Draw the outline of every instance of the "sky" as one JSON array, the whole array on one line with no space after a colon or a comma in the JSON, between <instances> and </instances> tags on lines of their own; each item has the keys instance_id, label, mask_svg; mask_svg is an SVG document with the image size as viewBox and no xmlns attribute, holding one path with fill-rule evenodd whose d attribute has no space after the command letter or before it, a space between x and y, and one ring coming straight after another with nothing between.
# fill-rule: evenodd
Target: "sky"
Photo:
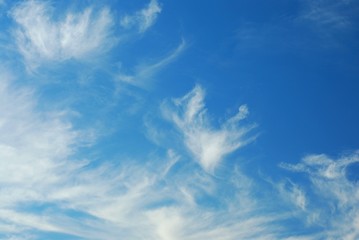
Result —
<instances>
[{"instance_id":1,"label":"sky","mask_svg":"<svg viewBox=\"0 0 359 240\"><path fill-rule=\"evenodd\" d=\"M359 3L353 0L242 0L200 1L136 0L20 1L0 0L0 239L13 240L61 239L122 240L236 240L241 239L264 240L354 240L359 239L359 30Z\"/></svg>"}]
</instances>

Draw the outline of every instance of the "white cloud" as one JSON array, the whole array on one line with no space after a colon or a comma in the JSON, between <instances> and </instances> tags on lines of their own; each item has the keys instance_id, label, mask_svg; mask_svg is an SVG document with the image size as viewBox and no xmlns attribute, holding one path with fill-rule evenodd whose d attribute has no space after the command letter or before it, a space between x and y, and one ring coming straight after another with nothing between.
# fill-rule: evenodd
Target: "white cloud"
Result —
<instances>
[{"instance_id":1,"label":"white cloud","mask_svg":"<svg viewBox=\"0 0 359 240\"><path fill-rule=\"evenodd\" d=\"M208 114L204 103L204 90L198 86L181 98L173 99L171 109L168 104L164 109L167 115L184 135L185 145L206 171L188 164L174 149L169 150L166 155L143 160L139 163L124 161L119 165L103 163L96 167L91 167L88 162L75 160L76 152L85 140L81 130L74 130L65 113L57 112L42 112L37 107L35 91L24 87L18 87L3 73L0 78L0 177L0 229L5 239L39 239L51 232L61 233L88 239L147 239L151 240L204 239L214 240L257 239L317 239L324 236L335 239L340 236L350 240L358 237L359 212L356 206L359 196L357 184L346 179L346 170L353 163L358 161L358 153L336 160L330 159L324 155L307 156L301 163L294 165L283 164L287 169L307 172L319 199L325 201L324 206L316 207L317 199L310 198L312 193L304 187L291 182L283 188L283 195L287 194L297 209L317 217L310 223L329 224L323 234L304 236L291 236L291 229L285 227L285 221L293 216L280 207L282 202L274 203L271 197L258 196L256 192L264 190L254 180L241 173L238 168L228 170L224 179L213 176L206 172L214 169L226 155L249 142L244 136L252 127L237 126L248 114L248 108L244 105L240 107L238 113L217 128L210 125ZM206 146L215 147L214 156L208 156ZM203 134L211 139L220 136L219 140L201 138Z\"/></svg>"},{"instance_id":2,"label":"white cloud","mask_svg":"<svg viewBox=\"0 0 359 240\"><path fill-rule=\"evenodd\" d=\"M75 131L64 113L46 113L38 109L34 91L24 87L15 87L15 83L2 73L0 84L0 109L1 113L0 121L0 229L5 239L34 239L40 239L52 232L67 234L87 239L119 239L117 238L160 240L191 239L275 239L278 230L275 224L279 217L260 213L258 209L258 201L251 194L251 181L237 171L230 172L225 180L221 181L197 168L179 167L180 156L173 150L169 150L163 160L151 157L150 161L143 161L139 164L124 161L120 166L104 163L97 167L90 167L87 161L75 161L75 154L84 136L79 130ZM200 110L201 101L197 101L186 115L193 121ZM226 123L228 128L246 115L247 108L243 107L236 116ZM206 201L219 201L219 207L215 208L205 205ZM233 189L228 193L222 189ZM176 172L171 171L176 166Z\"/></svg>"},{"instance_id":3,"label":"white cloud","mask_svg":"<svg viewBox=\"0 0 359 240\"><path fill-rule=\"evenodd\" d=\"M241 123L249 113L247 105L240 106L237 113L217 126L212 123L204 102L205 92L199 85L184 96L163 104L163 113L176 127L187 150L200 166L195 168L180 155L176 145L165 155L137 161L118 159L113 163L102 162L97 166L91 166L91 160L78 160L78 151L88 140L84 132L73 127L66 111L45 112L38 107L35 90L17 85L10 75L0 70L0 239L44 239L51 231L87 239L146 239L150 240L205 239L211 240L260 239L318 239L312 236L291 236L290 229L282 225L288 218L288 212L274 204L271 197L256 196L257 192L263 190L258 184L237 169L228 169L224 179L211 175L228 155L256 138L246 136L255 126ZM105 8L99 11L88 8L80 13L67 13L63 20L53 20L48 2L28 1L16 5L11 14L18 26L14 33L21 53L30 69L35 68L45 61L62 61L70 59L84 60L89 56L108 50L112 43L111 30L113 22L110 12ZM345 176L345 169L352 163L358 161L357 154L335 162L324 155L306 157L299 165L281 165L289 170L307 172L319 196L329 202L326 209L314 209L315 201L310 201L305 188L291 182L282 192L299 209L307 213L313 210L310 217L324 223L329 222L330 228L324 235L335 238L341 234L347 239L358 238L359 213L354 204L358 201L359 195L356 183L348 181ZM183 40L177 48L157 62L140 64L134 70L133 74L119 76L119 80L141 87L161 69L176 59L187 46ZM127 18L122 24L126 27L135 26L142 32L146 31L155 21L161 9L157 1L152 0L148 7Z\"/></svg>"},{"instance_id":4,"label":"white cloud","mask_svg":"<svg viewBox=\"0 0 359 240\"><path fill-rule=\"evenodd\" d=\"M48 115L38 115L31 113L35 107L35 103L32 98L32 90L27 88L13 90L6 79L2 79L0 85L0 94L1 102L0 107L2 114L0 118L0 157L8 161L2 160L2 165L0 169L0 182L5 183L26 183L26 186L40 184L46 179L50 182L54 180L52 175L48 175L49 170L53 169L62 164L64 159L72 153L72 147L79 133L72 131L70 123L59 121L57 115L61 113L52 113ZM30 195L32 191L27 191Z\"/></svg>"},{"instance_id":5,"label":"white cloud","mask_svg":"<svg viewBox=\"0 0 359 240\"><path fill-rule=\"evenodd\" d=\"M173 122L184 136L184 142L187 148L198 162L206 171L213 172L218 165L224 158L227 155L242 147L255 138L247 138L246 134L253 129L254 125L246 126L239 126L238 122L244 119L248 113L248 109L246 105L241 106L237 114L229 119L218 128L211 126L204 102L204 91L200 86L196 86L193 90L181 98L174 99L172 102L172 109L168 106L164 106L164 113L167 118Z\"/></svg>"},{"instance_id":6,"label":"white cloud","mask_svg":"<svg viewBox=\"0 0 359 240\"><path fill-rule=\"evenodd\" d=\"M157 0L151 0L147 7L137 12L133 15L127 15L122 18L120 22L121 26L125 28L130 28L134 27L137 28L140 33L144 32L148 29L154 24L156 20L158 15L161 13L162 9L160 5Z\"/></svg>"},{"instance_id":7,"label":"white cloud","mask_svg":"<svg viewBox=\"0 0 359 240\"><path fill-rule=\"evenodd\" d=\"M35 202L44 203L48 196L60 186L64 179L71 170L83 165L79 162L72 162L67 159L73 152L74 147L79 146L81 141L80 132L74 131L71 126L66 120L65 113L56 112L44 114L37 113L35 110L36 106L33 90L22 87L15 87L11 80L11 77L2 71L0 85L0 96L1 100L0 109L2 113L0 117L0 210L0 224L9 223L12 228L8 231L15 232L31 227L43 230L55 230L58 228L47 222L47 218L24 213L17 213L16 210L20 205L24 207Z\"/></svg>"},{"instance_id":8,"label":"white cloud","mask_svg":"<svg viewBox=\"0 0 359 240\"><path fill-rule=\"evenodd\" d=\"M1 232L9 239L14 239L34 230L40 231L65 233L86 238L101 239L115 239L118 234L116 228L119 224L126 228L126 222L131 214L116 210L122 209L130 212L134 206L142 206L140 199L152 200L151 196L145 199L146 189L151 183L145 175L135 169L129 169L123 168L121 172L116 169L103 165L98 168L87 168L87 162L75 160L73 155L84 140L80 131L75 131L66 119L66 113L46 113L38 111L34 91L23 87L15 87L9 75L0 75L0 112L0 167L0 224ZM71 215L71 211L89 216L81 220ZM133 178L132 173L138 177ZM133 223L138 223L137 219ZM114 213L117 218L113 217Z\"/></svg>"},{"instance_id":9,"label":"white cloud","mask_svg":"<svg viewBox=\"0 0 359 240\"><path fill-rule=\"evenodd\" d=\"M68 12L65 17L56 21L52 15L53 9L48 2L31 0L20 3L11 11L11 16L18 25L14 33L15 38L18 49L25 59L27 67L31 69L35 68L44 61L61 61L71 59L84 60L93 55L107 50L114 44L114 39L111 35L111 29L113 25L113 20L109 10L106 8L96 11L91 8L86 8L83 12L75 13Z\"/></svg>"},{"instance_id":10,"label":"white cloud","mask_svg":"<svg viewBox=\"0 0 359 240\"><path fill-rule=\"evenodd\" d=\"M138 87L144 88L148 87L150 81L159 71L178 58L186 48L186 43L183 39L180 44L172 51L168 55L161 59L155 62L149 63L148 62L139 64L140 65L135 66L134 70L132 74L128 74L120 72L117 76L117 78L120 82L124 82Z\"/></svg>"},{"instance_id":11,"label":"white cloud","mask_svg":"<svg viewBox=\"0 0 359 240\"><path fill-rule=\"evenodd\" d=\"M307 221L312 224L317 224L325 226L321 235L326 239L342 239L353 240L359 238L359 208L358 204L359 200L359 191L358 182L353 181L348 179L347 172L351 168L351 164L359 162L359 155L356 151L355 153L334 160L323 154L319 155L310 155L306 157L298 164L281 164L281 167L296 172L303 172L307 173L312 186L306 190L311 192L310 204L307 207ZM295 202L299 199L293 196L292 200Z\"/></svg>"}]
</instances>

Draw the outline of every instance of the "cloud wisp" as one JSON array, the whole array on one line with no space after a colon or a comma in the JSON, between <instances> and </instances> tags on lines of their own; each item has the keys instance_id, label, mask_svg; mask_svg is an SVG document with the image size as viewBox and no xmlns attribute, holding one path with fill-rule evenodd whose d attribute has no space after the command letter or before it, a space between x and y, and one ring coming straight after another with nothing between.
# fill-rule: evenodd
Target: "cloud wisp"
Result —
<instances>
[{"instance_id":1,"label":"cloud wisp","mask_svg":"<svg viewBox=\"0 0 359 240\"><path fill-rule=\"evenodd\" d=\"M338 28L336 29L347 28L350 24L350 22L346 15L341 11L343 6L346 8L350 1L325 1L318 0L314 1L310 1L308 4L308 10L300 17L304 20L308 20L315 24L316 24L322 27L331 28Z\"/></svg>"},{"instance_id":2,"label":"cloud wisp","mask_svg":"<svg viewBox=\"0 0 359 240\"><path fill-rule=\"evenodd\" d=\"M123 28L128 29L135 28L137 29L139 33L143 33L149 29L155 22L157 18L157 16L161 13L162 9L161 5L159 4L157 0L151 0L148 5L144 8L136 12L135 14L131 15L127 15L122 18L120 22L120 24Z\"/></svg>"},{"instance_id":3,"label":"cloud wisp","mask_svg":"<svg viewBox=\"0 0 359 240\"><path fill-rule=\"evenodd\" d=\"M327 40L341 38L337 35L350 34L355 34L356 26L356 19L358 8L356 1L346 0L341 0L337 1L331 0L326 1L320 0L310 1L304 0L305 6L301 14L297 17L297 22L309 24L310 26L318 35Z\"/></svg>"},{"instance_id":4,"label":"cloud wisp","mask_svg":"<svg viewBox=\"0 0 359 240\"><path fill-rule=\"evenodd\" d=\"M111 34L113 24L113 20L110 12L108 8L104 8L96 11L91 8L86 8L83 12L73 13L70 12L66 13L64 19L56 20L52 15L53 9L49 2L31 1L27 1L16 5L11 12L12 19L17 23L17 28L14 32L16 43L20 53L25 59L26 65L29 69L33 69L39 66L44 61L62 61L70 59L84 60L91 56L98 54L107 50L114 44L115 40Z\"/></svg>"}]
</instances>

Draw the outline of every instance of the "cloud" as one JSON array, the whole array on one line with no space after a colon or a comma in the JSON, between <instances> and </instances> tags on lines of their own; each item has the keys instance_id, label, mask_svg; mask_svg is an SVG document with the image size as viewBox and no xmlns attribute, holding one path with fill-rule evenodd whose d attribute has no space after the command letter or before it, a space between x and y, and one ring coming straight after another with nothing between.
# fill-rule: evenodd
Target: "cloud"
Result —
<instances>
[{"instance_id":1,"label":"cloud","mask_svg":"<svg viewBox=\"0 0 359 240\"><path fill-rule=\"evenodd\" d=\"M87 137L83 130L74 128L66 111L45 112L39 109L34 89L19 86L12 76L2 71L0 85L0 142L0 239L51 239L53 233L88 239L115 239L119 238L156 240L199 239L222 239L226 240L243 239L312 239L345 237L350 240L358 238L358 183L347 178L349 168L359 161L357 153L334 160L324 155L310 155L297 165L281 164L284 168L294 171L307 173L312 183L311 189L288 180L280 190L286 201L293 202L295 211L303 211L306 224L324 226L322 232L306 236L295 235L285 223L293 218L292 209L283 209L283 202L275 202L273 196L256 194L267 190L256 181L239 170L238 164L232 169L227 169L224 178L207 173L216 168L226 155L245 145L252 139L245 136L254 126L239 126L248 114L248 108L244 105L240 107L238 113L225 121L218 127L212 127L204 102L204 91L199 85L184 96L165 103L163 109L165 115L183 135L185 147L204 169L193 167L177 149L176 144L164 154L152 155L140 161L119 160L111 163L103 159L102 163L94 166L91 160L84 160L77 152L86 145ZM300 219L303 215L294 215Z\"/></svg>"},{"instance_id":2,"label":"cloud","mask_svg":"<svg viewBox=\"0 0 359 240\"><path fill-rule=\"evenodd\" d=\"M306 3L306 7L298 19L302 21L309 21L319 32L328 34L329 33L335 31L335 32L339 31L346 30L353 28L353 15L351 11L353 9L355 2L351 1L342 0L338 1L331 0L327 1L321 0L316 0L314 1L303 1Z\"/></svg>"},{"instance_id":3,"label":"cloud","mask_svg":"<svg viewBox=\"0 0 359 240\"><path fill-rule=\"evenodd\" d=\"M252 194L252 181L237 169L228 173L226 179L219 179L206 173L200 168L189 168L181 162L182 156L170 149L166 155L144 159L138 163L119 159L120 165L105 161L97 166L92 166L90 160L78 160L76 152L84 145L87 136L79 129L75 130L68 119L66 112L43 112L37 108L36 93L33 89L17 86L11 76L2 74L0 84L1 101L0 108L2 114L0 120L0 239L51 239L53 233L89 239L114 239L118 238L160 240L193 239L277 239L278 227L275 223L279 217L261 213L258 200ZM193 99L190 109L186 114L186 119L195 119L203 104L200 99ZM226 128L238 129L234 125L248 114L246 107L241 107L239 113L225 123ZM212 202L218 206L213 208ZM194 91L200 91L198 86Z\"/></svg>"},{"instance_id":4,"label":"cloud","mask_svg":"<svg viewBox=\"0 0 359 240\"><path fill-rule=\"evenodd\" d=\"M311 187L307 189L308 194L307 197L311 196L310 202L307 206L308 208L306 214L307 222L314 225L318 224L324 227L322 234L325 239L342 239L353 240L359 238L359 208L357 203L359 202L359 193L358 182L349 179L347 174L353 166L353 164L359 162L359 155L357 151L353 153L336 159L332 159L324 154L316 155L310 155L306 157L298 164L290 164L282 163L280 166L291 171L298 172L302 172L306 173L311 183ZM298 197L292 198L294 202L298 200Z\"/></svg>"},{"instance_id":5,"label":"cloud","mask_svg":"<svg viewBox=\"0 0 359 240\"><path fill-rule=\"evenodd\" d=\"M64 159L73 152L71 145L75 144L75 140L78 134L76 131L71 131L71 126L68 122L58 121L64 113L49 113L49 115L42 115L33 114L32 109L35 108L35 103L32 98L32 90L24 88L12 90L7 79L2 79L0 84L1 100L0 108L3 113L0 119L1 142L0 147L0 153L1 159L7 159L2 161L0 180L3 183L24 183L28 186L39 184L46 179L49 181L54 180L50 170L62 164ZM7 199L3 197L1 200ZM30 190L29 195L32 195Z\"/></svg>"},{"instance_id":6,"label":"cloud","mask_svg":"<svg viewBox=\"0 0 359 240\"><path fill-rule=\"evenodd\" d=\"M52 237L35 237L39 234L49 234L53 232L94 239L113 239L120 235L117 229L121 225L123 230L132 223L127 224L132 206L142 206L138 199L150 199L145 197L147 186L151 185L151 179L134 168L130 169L125 167L120 170L103 164L97 168L88 167L89 162L85 160L77 160L74 154L86 141L86 135L74 129L67 119L66 112L42 112L37 109L37 104L34 90L24 87L17 87L11 76L2 73L0 84L1 112L0 123L0 217L1 239L13 239L20 236L35 234L34 239L49 238ZM138 222L132 221L133 225Z\"/></svg>"},{"instance_id":7,"label":"cloud","mask_svg":"<svg viewBox=\"0 0 359 240\"><path fill-rule=\"evenodd\" d=\"M144 88L148 87L150 80L161 70L168 65L174 61L182 54L186 47L186 43L183 39L180 44L166 56L161 59L155 62L146 63L142 63L134 67L133 74L128 74L120 72L117 76L117 80L134 86Z\"/></svg>"},{"instance_id":8,"label":"cloud","mask_svg":"<svg viewBox=\"0 0 359 240\"><path fill-rule=\"evenodd\" d=\"M104 8L96 11L91 8L85 8L82 12L74 13L68 12L64 17L57 20L52 15L54 10L48 2L30 0L32 1L26 1L16 5L11 11L11 15L18 27L14 30L14 35L18 49L26 61L26 65L29 69L33 69L37 67L42 63L46 61L62 61L70 59L85 60L90 56L95 55L108 50L114 43L114 39L111 35L111 31L113 24L113 20L108 8Z\"/></svg>"},{"instance_id":9,"label":"cloud","mask_svg":"<svg viewBox=\"0 0 359 240\"><path fill-rule=\"evenodd\" d=\"M161 13L162 9L160 5L157 0L151 0L147 7L137 12L133 15L127 15L122 18L120 22L121 26L127 29L132 28L137 28L139 33L142 33L146 31L154 24L156 20L158 15Z\"/></svg>"},{"instance_id":10,"label":"cloud","mask_svg":"<svg viewBox=\"0 0 359 240\"><path fill-rule=\"evenodd\" d=\"M266 22L244 21L238 28L234 37L233 37L235 49L242 53L258 52L262 53L279 54L291 52L309 52L325 49L333 50L333 47L344 46L350 46L350 39L355 39L357 24L356 16L357 16L358 7L355 1L347 0L300 0L300 5L294 12L290 12L284 17L278 17ZM307 32L303 35L303 30Z\"/></svg>"},{"instance_id":11,"label":"cloud","mask_svg":"<svg viewBox=\"0 0 359 240\"><path fill-rule=\"evenodd\" d=\"M117 158L112 161L105 159L106 153L95 163L82 148L91 148L93 139L81 127L75 128L68 110L45 111L39 106L36 90L26 86L1 68L0 84L0 239L53 239L53 234L86 239L146 239L150 240L203 239L221 239L225 240L246 239L357 239L359 235L358 180L349 174L359 161L358 152L335 159L323 155L309 155L297 164L281 164L282 167L293 172L305 172L310 182L310 187L289 179L278 184L277 189L284 200L280 200L265 192L270 191L256 180L240 171L240 163L236 162L231 169L223 168L226 177L213 174L228 156L255 139L256 135L249 135L256 124L244 124L249 112L247 105L240 106L237 113L220 123L214 122L205 105L205 90L199 85L182 97L163 102L161 110L176 136L175 142L168 141L165 154L161 150L142 159ZM73 59L82 61L108 50L115 43L112 36L113 18L108 8L97 10L88 7L81 12L66 13L64 17L55 18L50 3L41 1L27 1L16 5L11 11L11 15L17 25L14 34L17 46L29 69L34 69L48 61L58 62ZM118 74L118 80L143 88L160 70L178 58L187 46L183 40L176 48L158 61L140 63L128 74ZM121 24L126 28L136 28L141 34L152 26L161 10L161 6L153 0L146 8L122 19ZM288 222L302 219L305 225L292 227ZM153 131L154 138L164 138L159 131ZM315 228L314 234L300 235ZM288 202L293 204L286 208L281 207Z\"/></svg>"},{"instance_id":12,"label":"cloud","mask_svg":"<svg viewBox=\"0 0 359 240\"><path fill-rule=\"evenodd\" d=\"M172 106L165 106L163 110L166 117L175 124L175 125L182 134L184 138L184 144L199 164L208 172L213 172L220 162L229 154L249 143L251 141L255 139L255 137L247 138L247 133L253 129L255 125L243 126L237 124L248 115L248 109L246 105L242 105L239 109L238 113L216 128L211 125L204 102L205 91L201 87L197 85L193 90L181 98L173 99Z\"/></svg>"},{"instance_id":13,"label":"cloud","mask_svg":"<svg viewBox=\"0 0 359 240\"><path fill-rule=\"evenodd\" d=\"M80 133L71 129L71 125L66 121L65 112L55 112L44 114L35 113L36 103L34 99L34 91L28 88L20 87L15 87L11 80L11 76L7 74L2 73L0 77L0 97L1 99L0 110L3 113L0 118L0 193L0 225L11 227L8 231L16 233L31 226L38 229L46 230L55 230L55 227L39 216L31 216L31 214L19 213L13 211L20 206L25 206L37 202L44 202L48 195L55 191L57 185L61 185L63 176L64 177L72 170L84 164L80 162L72 162L67 159L73 152L74 147L79 145L81 141Z\"/></svg>"}]
</instances>

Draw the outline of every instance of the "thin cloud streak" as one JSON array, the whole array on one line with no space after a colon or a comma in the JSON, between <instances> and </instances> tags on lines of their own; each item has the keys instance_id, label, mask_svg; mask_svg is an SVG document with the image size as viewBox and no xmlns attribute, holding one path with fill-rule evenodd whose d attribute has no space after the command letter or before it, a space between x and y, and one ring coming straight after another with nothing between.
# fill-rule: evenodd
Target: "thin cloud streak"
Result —
<instances>
[{"instance_id":1,"label":"thin cloud streak","mask_svg":"<svg viewBox=\"0 0 359 240\"><path fill-rule=\"evenodd\" d=\"M142 63L134 67L133 74L127 74L121 72L117 74L117 81L122 82L138 87L143 88L148 88L151 79L164 68L171 63L177 59L183 53L186 48L186 43L183 39L180 44L173 50L163 58L155 62L149 63Z\"/></svg>"}]
</instances>

